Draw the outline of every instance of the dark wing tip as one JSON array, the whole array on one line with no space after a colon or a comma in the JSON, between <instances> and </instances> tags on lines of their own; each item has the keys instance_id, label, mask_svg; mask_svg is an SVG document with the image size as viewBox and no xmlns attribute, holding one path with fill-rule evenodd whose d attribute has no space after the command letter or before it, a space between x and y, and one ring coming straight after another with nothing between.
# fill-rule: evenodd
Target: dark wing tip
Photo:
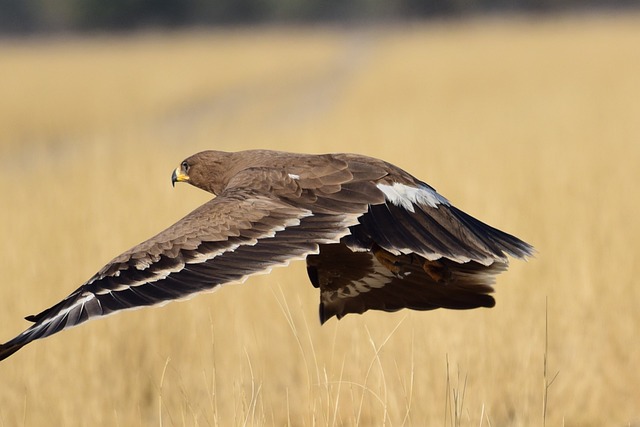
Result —
<instances>
[{"instance_id":1,"label":"dark wing tip","mask_svg":"<svg viewBox=\"0 0 640 427\"><path fill-rule=\"evenodd\" d=\"M496 303L495 299L491 296L485 295L485 298L487 302L485 306L484 304L483 307L489 308L493 308L496 304Z\"/></svg>"},{"instance_id":2,"label":"dark wing tip","mask_svg":"<svg viewBox=\"0 0 640 427\"><path fill-rule=\"evenodd\" d=\"M49 312L57 306L55 306L38 314L26 316L25 320L36 323L27 330L6 343L0 345L0 361L1 361L7 358L35 339L39 338L39 336L33 336L33 332L34 328L38 328L37 322L38 322ZM52 333L58 332L55 329Z\"/></svg>"},{"instance_id":3,"label":"dark wing tip","mask_svg":"<svg viewBox=\"0 0 640 427\"><path fill-rule=\"evenodd\" d=\"M314 256L312 255L311 255L307 257L307 263L308 261L307 270L308 276L314 288L320 288L320 284L317 267L309 264L310 259ZM322 307L320 308L321 312L321 317L322 315Z\"/></svg>"},{"instance_id":4,"label":"dark wing tip","mask_svg":"<svg viewBox=\"0 0 640 427\"><path fill-rule=\"evenodd\" d=\"M525 259L533 256L536 252L534 247L528 243L510 234L493 227L477 219L454 206L450 206L449 208L459 221L468 227L487 247L491 251L497 256L504 254L520 259Z\"/></svg>"},{"instance_id":5,"label":"dark wing tip","mask_svg":"<svg viewBox=\"0 0 640 427\"><path fill-rule=\"evenodd\" d=\"M20 349L26 344L24 343L17 344L9 342L8 343L2 344L0 346L0 361L1 361L7 358L16 352Z\"/></svg>"},{"instance_id":6,"label":"dark wing tip","mask_svg":"<svg viewBox=\"0 0 640 427\"><path fill-rule=\"evenodd\" d=\"M322 301L319 305L319 316L320 324L323 325L328 319L325 312L324 304Z\"/></svg>"},{"instance_id":7,"label":"dark wing tip","mask_svg":"<svg viewBox=\"0 0 640 427\"><path fill-rule=\"evenodd\" d=\"M496 304L495 298L493 296L485 294L478 293L469 295L467 300L460 302L459 305L450 307L448 308L455 309L462 309L462 310L478 308L493 308Z\"/></svg>"},{"instance_id":8,"label":"dark wing tip","mask_svg":"<svg viewBox=\"0 0 640 427\"><path fill-rule=\"evenodd\" d=\"M319 305L319 317L321 325L323 325L330 319L335 316L339 321L346 314L349 312L342 313L338 312L335 307L331 305L326 305L322 300Z\"/></svg>"}]
</instances>

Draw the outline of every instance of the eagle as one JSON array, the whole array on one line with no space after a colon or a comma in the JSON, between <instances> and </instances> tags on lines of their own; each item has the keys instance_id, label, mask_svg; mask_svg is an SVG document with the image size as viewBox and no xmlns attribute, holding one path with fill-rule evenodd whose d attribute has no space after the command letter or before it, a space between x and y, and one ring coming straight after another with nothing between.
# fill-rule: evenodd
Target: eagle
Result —
<instances>
[{"instance_id":1,"label":"eagle","mask_svg":"<svg viewBox=\"0 0 640 427\"><path fill-rule=\"evenodd\" d=\"M38 314L25 317L33 325L0 347L0 360L5 359L27 344L90 320L124 310L163 304L214 290L228 283L245 281L248 277L305 258L310 283L320 291L319 322L369 310L396 311L405 308L416 310L449 309L469 309L495 306L495 299L490 295L497 274L507 269L508 257L527 258L533 254L534 248L522 240L488 225L458 209L432 187L391 163L364 155L340 153L315 155L265 150L230 152L208 150L188 157L172 172L172 184L185 182L213 194L213 198L162 232L117 256L63 300Z\"/></svg>"}]
</instances>

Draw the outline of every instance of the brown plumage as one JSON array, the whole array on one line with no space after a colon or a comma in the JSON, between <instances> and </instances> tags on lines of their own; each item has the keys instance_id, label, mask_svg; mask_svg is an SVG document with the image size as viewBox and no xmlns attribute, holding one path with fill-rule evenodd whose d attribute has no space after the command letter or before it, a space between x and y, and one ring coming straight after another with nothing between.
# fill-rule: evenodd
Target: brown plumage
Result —
<instances>
[{"instance_id":1,"label":"brown plumage","mask_svg":"<svg viewBox=\"0 0 640 427\"><path fill-rule=\"evenodd\" d=\"M320 319L322 323L334 316L340 318L349 313L362 313L370 309L393 311L404 308L427 310L438 308L465 309L494 306L495 302L489 294L496 275L508 267L507 255L522 258L532 254L532 247L519 239L487 225L457 209L431 187L399 168L381 160L354 154L307 155L263 150L235 152L206 151L187 158L173 173L171 182L187 182L217 196L159 234L116 257L65 299L41 313L26 317L35 324L15 338L0 346L0 361L28 343L95 318L126 309L159 304L213 290L226 283L243 281L248 277L296 259L306 259L310 281L320 290Z\"/></svg>"}]
</instances>

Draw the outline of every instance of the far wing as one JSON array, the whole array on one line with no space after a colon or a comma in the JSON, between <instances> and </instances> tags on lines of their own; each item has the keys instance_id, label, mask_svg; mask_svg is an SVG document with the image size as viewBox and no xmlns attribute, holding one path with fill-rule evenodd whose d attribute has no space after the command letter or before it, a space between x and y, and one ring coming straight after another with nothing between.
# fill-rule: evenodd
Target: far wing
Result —
<instances>
[{"instance_id":1,"label":"far wing","mask_svg":"<svg viewBox=\"0 0 640 427\"><path fill-rule=\"evenodd\" d=\"M444 258L434 261L427 260L415 254L403 254L396 256L379 247L367 252L351 251L345 244L335 244L321 245L319 253L307 257L307 268L310 279L314 286L320 288L320 319L322 323L335 315L339 319L349 313L363 313L368 310L396 311L405 308L417 310L430 310L439 308L458 309L468 309L494 306L495 302L490 294L496 275L505 270L507 265L497 261L488 267L476 262L461 264Z\"/></svg>"}]
</instances>

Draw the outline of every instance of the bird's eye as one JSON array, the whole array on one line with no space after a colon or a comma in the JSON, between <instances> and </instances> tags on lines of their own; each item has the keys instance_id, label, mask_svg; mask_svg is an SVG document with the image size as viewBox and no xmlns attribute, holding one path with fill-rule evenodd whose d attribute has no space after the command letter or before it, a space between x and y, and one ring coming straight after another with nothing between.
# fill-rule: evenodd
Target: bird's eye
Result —
<instances>
[{"instance_id":1,"label":"bird's eye","mask_svg":"<svg viewBox=\"0 0 640 427\"><path fill-rule=\"evenodd\" d=\"M183 161L181 165L182 170L186 173L187 171L188 173L189 168L189 164L185 161Z\"/></svg>"}]
</instances>

